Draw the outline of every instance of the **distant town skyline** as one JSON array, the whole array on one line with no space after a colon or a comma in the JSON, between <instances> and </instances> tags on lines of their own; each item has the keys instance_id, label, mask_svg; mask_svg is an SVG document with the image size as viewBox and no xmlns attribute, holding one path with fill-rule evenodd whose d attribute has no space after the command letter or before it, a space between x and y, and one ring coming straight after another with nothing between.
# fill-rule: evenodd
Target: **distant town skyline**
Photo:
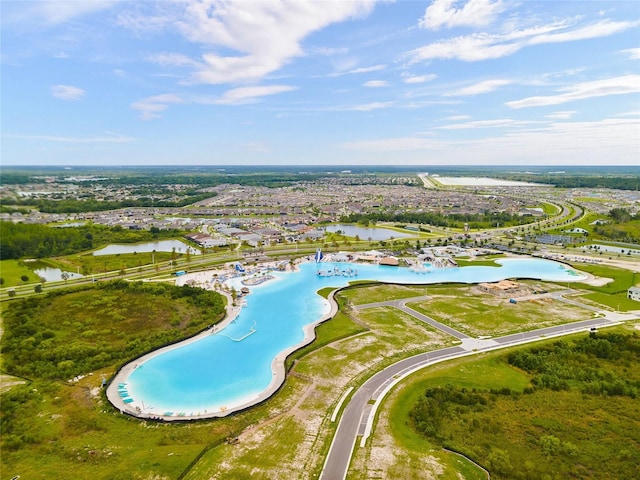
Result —
<instances>
[{"instance_id":1,"label":"distant town skyline","mask_svg":"<svg viewBox=\"0 0 640 480\"><path fill-rule=\"evenodd\" d=\"M1 1L1 164L12 165L422 165L505 165L640 165L640 3L633 1L542 1L472 0L396 1L353 0L141 1L83 0Z\"/></svg>"}]
</instances>

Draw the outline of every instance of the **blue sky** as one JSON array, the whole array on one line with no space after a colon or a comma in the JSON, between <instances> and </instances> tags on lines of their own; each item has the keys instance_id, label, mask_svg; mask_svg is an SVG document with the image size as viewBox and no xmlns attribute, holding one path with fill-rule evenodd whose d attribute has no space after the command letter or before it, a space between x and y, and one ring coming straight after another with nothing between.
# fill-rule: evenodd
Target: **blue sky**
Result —
<instances>
[{"instance_id":1,"label":"blue sky","mask_svg":"<svg viewBox=\"0 0 640 480\"><path fill-rule=\"evenodd\" d=\"M602 1L437 0L433 1L316 0L158 1L1 1L1 162L5 165L228 165L240 164L443 165L640 165L640 2Z\"/></svg>"}]
</instances>

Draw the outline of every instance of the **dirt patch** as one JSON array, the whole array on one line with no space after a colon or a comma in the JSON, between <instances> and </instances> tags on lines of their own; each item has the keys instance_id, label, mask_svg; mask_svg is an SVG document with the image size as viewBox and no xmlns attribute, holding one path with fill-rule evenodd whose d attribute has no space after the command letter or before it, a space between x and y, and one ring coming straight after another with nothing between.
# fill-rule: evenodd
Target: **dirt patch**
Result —
<instances>
[{"instance_id":1,"label":"dirt patch","mask_svg":"<svg viewBox=\"0 0 640 480\"><path fill-rule=\"evenodd\" d=\"M358 473L358 478L367 479L392 478L399 480L428 479L440 478L444 471L444 467L439 462L437 458L424 452L417 455L413 452L409 452L398 446L390 432L390 426L387 412L383 411L380 415L374 434L371 438L368 446L359 450L353 464L352 471Z\"/></svg>"},{"instance_id":2,"label":"dirt patch","mask_svg":"<svg viewBox=\"0 0 640 480\"><path fill-rule=\"evenodd\" d=\"M614 279L605 277L601 277L591 276L586 280L582 282L580 282L593 286L603 286L614 281Z\"/></svg>"}]
</instances>

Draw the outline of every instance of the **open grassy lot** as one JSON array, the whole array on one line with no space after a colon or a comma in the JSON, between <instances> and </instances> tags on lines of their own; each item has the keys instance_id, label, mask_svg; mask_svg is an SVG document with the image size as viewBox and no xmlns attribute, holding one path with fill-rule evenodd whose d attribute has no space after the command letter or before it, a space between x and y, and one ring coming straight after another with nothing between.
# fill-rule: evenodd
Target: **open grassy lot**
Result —
<instances>
[{"instance_id":1,"label":"open grassy lot","mask_svg":"<svg viewBox=\"0 0 640 480\"><path fill-rule=\"evenodd\" d=\"M39 282L40 280L39 276L34 273L23 260L0 260L0 276L3 280L2 287L10 287L32 283ZM26 281L22 280L23 275L27 277Z\"/></svg>"},{"instance_id":2,"label":"open grassy lot","mask_svg":"<svg viewBox=\"0 0 640 480\"><path fill-rule=\"evenodd\" d=\"M575 283L572 287L582 290L579 300L585 299L594 303L606 306L613 310L621 311L623 312L640 309L640 303L632 300L628 299L627 291L630 287L640 283L640 273L624 269L603 265L593 265L575 264L575 268L583 270L596 276L611 279L612 281L601 286L597 286L581 283Z\"/></svg>"},{"instance_id":3,"label":"open grassy lot","mask_svg":"<svg viewBox=\"0 0 640 480\"><path fill-rule=\"evenodd\" d=\"M595 276L612 279L613 281L601 286L597 286L581 283L574 284L574 287L583 289L612 295L620 293L626 294L629 287L640 283L640 273L629 270L603 265L576 264L572 265L577 269L585 271Z\"/></svg>"},{"instance_id":4,"label":"open grassy lot","mask_svg":"<svg viewBox=\"0 0 640 480\"><path fill-rule=\"evenodd\" d=\"M339 292L339 298L343 298L353 305L360 305L390 300L397 300L425 295L428 288L438 288L437 286L431 287L406 285L408 286L398 285L393 285L365 283Z\"/></svg>"},{"instance_id":5,"label":"open grassy lot","mask_svg":"<svg viewBox=\"0 0 640 480\"><path fill-rule=\"evenodd\" d=\"M79 267L81 273L88 274L115 271L125 268L132 268L147 265L162 263L174 259L179 261L181 265L186 265L186 255L168 252L143 252L137 253L94 256L86 253L67 256L55 259L61 266L65 266L74 270ZM195 258L195 256L190 256L190 258Z\"/></svg>"},{"instance_id":6,"label":"open grassy lot","mask_svg":"<svg viewBox=\"0 0 640 480\"><path fill-rule=\"evenodd\" d=\"M509 298L486 293L476 286L461 286L444 288L429 288L429 299L407 304L408 306L443 323L472 336L497 336L575 321L592 317L593 313L582 308L550 298L532 296L529 300L520 300L515 304L509 302ZM552 291L559 287L540 282L520 282L528 292L544 290Z\"/></svg>"},{"instance_id":7,"label":"open grassy lot","mask_svg":"<svg viewBox=\"0 0 640 480\"><path fill-rule=\"evenodd\" d=\"M567 390L530 389L533 376L507 363L509 352L526 351L557 342L550 341L541 344L474 356L436 365L418 372L405 380L393 391L380 410L376 428L366 447L356 449L355 456L348 478L358 479L381 478L407 479L430 478L472 479L486 478L481 471L470 467L458 474L438 465L437 459L452 455L441 450L443 444L461 451L490 470L491 478L524 479L587 478L592 479L635 478L640 449L640 405L635 397L590 395L571 387ZM428 390L449 385L471 392L504 391L509 388L510 394L484 394L490 403L487 408L464 409L443 423L439 437L426 437L413 428L409 413ZM638 383L638 354L610 359L584 357L587 370L592 367ZM617 327L616 331L626 335L633 334L633 326ZM585 338L585 334L579 334L569 340Z\"/></svg>"}]
</instances>

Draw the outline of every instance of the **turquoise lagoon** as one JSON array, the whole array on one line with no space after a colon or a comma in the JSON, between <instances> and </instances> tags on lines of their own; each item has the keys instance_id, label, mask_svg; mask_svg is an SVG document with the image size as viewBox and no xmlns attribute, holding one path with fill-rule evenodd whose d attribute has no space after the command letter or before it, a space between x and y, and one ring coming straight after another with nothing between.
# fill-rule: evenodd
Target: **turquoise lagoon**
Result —
<instances>
[{"instance_id":1,"label":"turquoise lagoon","mask_svg":"<svg viewBox=\"0 0 640 480\"><path fill-rule=\"evenodd\" d=\"M427 266L427 270L419 272L406 268L344 263L302 263L297 272L272 272L274 279L257 286L253 286L238 317L225 328L173 349L168 349L139 364L126 379L127 390L135 405L145 413L160 415L220 415L252 405L277 390L282 382L283 370L278 377L276 369L282 369L282 358L277 366L275 358L292 351L306 342L304 328L321 320L330 310L329 302L315 293L323 287L342 287L354 280L374 280L387 283L418 284L430 284L448 282L472 283L497 281L508 278L527 278L563 282L583 280L585 276L562 264L546 259L502 259L500 267L475 266L441 269L433 269ZM341 271L350 269L357 272L357 276L317 276L318 269L326 271ZM239 277L229 282L238 289L242 286Z\"/></svg>"}]
</instances>

